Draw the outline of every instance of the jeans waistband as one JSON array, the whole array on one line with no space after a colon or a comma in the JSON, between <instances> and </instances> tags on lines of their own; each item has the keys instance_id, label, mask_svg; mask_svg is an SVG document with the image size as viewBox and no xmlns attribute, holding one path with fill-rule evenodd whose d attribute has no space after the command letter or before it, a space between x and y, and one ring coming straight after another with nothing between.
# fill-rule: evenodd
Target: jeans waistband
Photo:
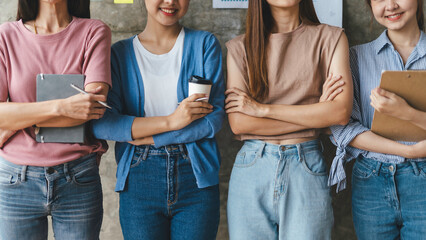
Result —
<instances>
[{"instance_id":1,"label":"jeans waistband","mask_svg":"<svg viewBox=\"0 0 426 240\"><path fill-rule=\"evenodd\" d=\"M43 177L47 175L53 175L64 174L69 178L69 174L83 170L97 165L96 156L96 152L91 154L87 155L72 161L62 164L54 166L48 167L31 166L23 165L18 165L10 162L0 157L0 168L7 171L16 173L21 175L22 181L25 181L25 176L39 177Z\"/></svg>"},{"instance_id":2,"label":"jeans waistband","mask_svg":"<svg viewBox=\"0 0 426 240\"><path fill-rule=\"evenodd\" d=\"M367 158L363 156L359 156L357 159L358 162L366 167L370 169L373 169L376 174L381 174L379 173L388 174L392 174L396 173L396 174L409 171L413 171L416 175L420 175L420 169L419 164L423 164L426 162L408 161L401 163L386 163L382 162L369 158Z\"/></svg>"},{"instance_id":3,"label":"jeans waistband","mask_svg":"<svg viewBox=\"0 0 426 240\"><path fill-rule=\"evenodd\" d=\"M158 148L153 145L146 145L136 146L135 151L135 153L138 152L141 154L146 155L178 155L180 154L187 155L187 150L185 145L183 144L177 144L175 145L169 145L161 147L158 147Z\"/></svg>"},{"instance_id":4,"label":"jeans waistband","mask_svg":"<svg viewBox=\"0 0 426 240\"><path fill-rule=\"evenodd\" d=\"M246 140L244 144L245 147L248 147L252 149L256 149L260 152L263 153L267 152L268 153L274 153L281 152L285 154L300 154L303 152L314 150L322 151L323 149L322 144L319 140L315 139L316 140L312 140L296 144L280 145L276 144L272 144L264 141L258 140Z\"/></svg>"}]
</instances>

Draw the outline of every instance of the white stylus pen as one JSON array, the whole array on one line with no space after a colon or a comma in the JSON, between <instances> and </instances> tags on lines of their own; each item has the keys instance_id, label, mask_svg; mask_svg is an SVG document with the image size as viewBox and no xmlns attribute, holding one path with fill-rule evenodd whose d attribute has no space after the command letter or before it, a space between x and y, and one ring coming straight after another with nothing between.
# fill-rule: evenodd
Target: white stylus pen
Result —
<instances>
[{"instance_id":1,"label":"white stylus pen","mask_svg":"<svg viewBox=\"0 0 426 240\"><path fill-rule=\"evenodd\" d=\"M85 91L82 89L81 89L75 85L71 83L70 86L81 93L85 94L89 94L89 93ZM108 105L107 104L107 103L100 101L96 101L100 104L110 109L113 109Z\"/></svg>"}]
</instances>

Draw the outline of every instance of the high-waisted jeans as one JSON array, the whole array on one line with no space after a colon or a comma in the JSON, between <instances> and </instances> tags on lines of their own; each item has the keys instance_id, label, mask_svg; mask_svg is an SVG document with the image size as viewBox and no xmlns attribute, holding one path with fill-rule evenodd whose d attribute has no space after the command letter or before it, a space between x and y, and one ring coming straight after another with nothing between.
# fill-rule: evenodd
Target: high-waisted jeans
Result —
<instances>
[{"instance_id":1,"label":"high-waisted jeans","mask_svg":"<svg viewBox=\"0 0 426 240\"><path fill-rule=\"evenodd\" d=\"M333 222L333 215L330 190L327 184L327 167L322 156L320 143L316 140L293 145L276 145L257 140L248 140L237 155L232 171L230 182L227 209L230 240L265 239L318 240L330 239Z\"/></svg>"},{"instance_id":2,"label":"high-waisted jeans","mask_svg":"<svg viewBox=\"0 0 426 240\"><path fill-rule=\"evenodd\" d=\"M426 162L408 162L397 164L382 163L369 158L359 157L354 164L352 175L352 211L355 228L358 239L363 240L391 240L395 239L412 240L426 240Z\"/></svg>"},{"instance_id":3,"label":"high-waisted jeans","mask_svg":"<svg viewBox=\"0 0 426 240\"><path fill-rule=\"evenodd\" d=\"M184 145L171 145L166 147L156 148L152 146L138 146L135 151L125 189L120 195L120 218L124 239L129 240L137 240L141 239L152 240L164 240L168 239L179 240L215 240L219 222L219 189L217 185L201 189L197 187L195 176Z\"/></svg>"},{"instance_id":4,"label":"high-waisted jeans","mask_svg":"<svg viewBox=\"0 0 426 240\"><path fill-rule=\"evenodd\" d=\"M0 240L46 240L48 233L48 225L47 216L52 215L52 223L55 239L62 240L98 240L102 221L103 212L102 201L102 190L96 156L92 154L70 162L52 167L39 167L15 165L0 157Z\"/></svg>"}]
</instances>

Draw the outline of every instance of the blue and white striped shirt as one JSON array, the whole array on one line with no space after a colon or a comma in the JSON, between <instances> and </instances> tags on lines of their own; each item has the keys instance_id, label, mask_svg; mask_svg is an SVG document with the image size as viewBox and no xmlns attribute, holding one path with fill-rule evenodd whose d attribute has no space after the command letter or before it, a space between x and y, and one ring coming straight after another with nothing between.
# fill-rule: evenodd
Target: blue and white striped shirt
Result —
<instances>
[{"instance_id":1,"label":"blue and white striped shirt","mask_svg":"<svg viewBox=\"0 0 426 240\"><path fill-rule=\"evenodd\" d=\"M350 63L354 85L354 100L352 116L349 122L346 126L331 126L332 133L331 140L337 147L336 155L331 166L328 184L331 186L337 183L337 192L346 188L346 175L344 169L344 164L361 155L384 163L403 163L406 159L400 156L384 154L362 150L349 146L349 144L357 135L370 130L374 112L374 108L370 106L370 96L371 90L379 86L382 71L387 70L422 70L426 69L426 35L422 32L418 43L409 57L405 65L400 55L396 50L387 35L387 31L384 31L379 38L371 42L361 45L355 46L350 49ZM421 159L410 159L410 161L425 161L426 157ZM415 144L412 142L401 142L405 144Z\"/></svg>"}]
</instances>

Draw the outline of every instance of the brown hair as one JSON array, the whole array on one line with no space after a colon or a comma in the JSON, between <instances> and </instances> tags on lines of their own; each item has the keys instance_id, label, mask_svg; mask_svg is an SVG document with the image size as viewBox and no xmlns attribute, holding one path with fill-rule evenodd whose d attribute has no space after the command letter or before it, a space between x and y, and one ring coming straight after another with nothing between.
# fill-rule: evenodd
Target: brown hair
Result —
<instances>
[{"instance_id":1,"label":"brown hair","mask_svg":"<svg viewBox=\"0 0 426 240\"><path fill-rule=\"evenodd\" d=\"M249 4L246 21L246 30L244 42L248 63L248 78L249 94L255 99L259 101L263 100L267 97L269 93L267 72L266 59L266 51L268 43L268 38L271 32L274 22L269 5L266 0L249 0ZM312 0L302 0L299 4L299 15L302 20L317 24L320 23L317 17Z\"/></svg>"},{"instance_id":2,"label":"brown hair","mask_svg":"<svg viewBox=\"0 0 426 240\"><path fill-rule=\"evenodd\" d=\"M19 0L18 4L18 8L16 20L22 19L23 22L28 22L26 21L34 20L37 16L39 9L39 0ZM68 11L71 16L82 18L90 18L90 0L68 0L67 3Z\"/></svg>"},{"instance_id":3,"label":"brown hair","mask_svg":"<svg viewBox=\"0 0 426 240\"><path fill-rule=\"evenodd\" d=\"M419 29L423 31L425 30L424 17L423 4L423 0L417 0L417 9L416 16ZM369 6L371 10L371 0L366 0L366 2Z\"/></svg>"}]
</instances>

